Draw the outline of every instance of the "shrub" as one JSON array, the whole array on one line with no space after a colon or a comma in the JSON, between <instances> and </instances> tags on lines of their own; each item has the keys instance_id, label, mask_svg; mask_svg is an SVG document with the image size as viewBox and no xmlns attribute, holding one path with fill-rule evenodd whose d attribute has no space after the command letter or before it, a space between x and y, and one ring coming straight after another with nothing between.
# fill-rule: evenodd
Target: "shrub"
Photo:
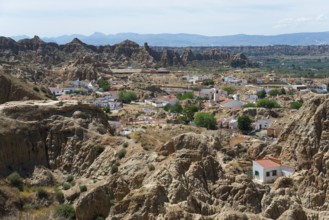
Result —
<instances>
[{"instance_id":1,"label":"shrub","mask_svg":"<svg viewBox=\"0 0 329 220\"><path fill-rule=\"evenodd\" d=\"M103 110L105 113L111 113L111 111L110 107L106 106L108 107L104 107Z\"/></svg>"},{"instance_id":2,"label":"shrub","mask_svg":"<svg viewBox=\"0 0 329 220\"><path fill-rule=\"evenodd\" d=\"M270 90L268 94L273 97L279 95L283 94L282 93L282 90L277 89L273 89L271 90Z\"/></svg>"},{"instance_id":3,"label":"shrub","mask_svg":"<svg viewBox=\"0 0 329 220\"><path fill-rule=\"evenodd\" d=\"M64 195L62 191L60 190L55 190L55 196L56 200L60 203L63 203L64 201Z\"/></svg>"},{"instance_id":4,"label":"shrub","mask_svg":"<svg viewBox=\"0 0 329 220\"><path fill-rule=\"evenodd\" d=\"M73 207L74 206L72 206L68 204L62 204L55 208L55 214L56 216L71 220L74 219L75 219L75 211Z\"/></svg>"},{"instance_id":5,"label":"shrub","mask_svg":"<svg viewBox=\"0 0 329 220\"><path fill-rule=\"evenodd\" d=\"M97 147L93 147L95 148L93 149L95 157L98 157L105 149L105 147L101 146L95 146Z\"/></svg>"},{"instance_id":6,"label":"shrub","mask_svg":"<svg viewBox=\"0 0 329 220\"><path fill-rule=\"evenodd\" d=\"M68 183L69 182L72 182L74 180L74 176L72 175L68 175L66 179Z\"/></svg>"},{"instance_id":7,"label":"shrub","mask_svg":"<svg viewBox=\"0 0 329 220\"><path fill-rule=\"evenodd\" d=\"M111 167L111 173L113 174L117 172L118 172L118 166L115 164L114 163Z\"/></svg>"},{"instance_id":8,"label":"shrub","mask_svg":"<svg viewBox=\"0 0 329 220\"><path fill-rule=\"evenodd\" d=\"M208 129L216 129L216 121L214 115L207 113L201 112L197 112L196 114L195 112L194 119L195 125L199 126L200 127L204 127Z\"/></svg>"},{"instance_id":9,"label":"shrub","mask_svg":"<svg viewBox=\"0 0 329 220\"><path fill-rule=\"evenodd\" d=\"M190 99L194 99L195 97L194 93L192 92L187 92L183 93L179 93L176 95L177 99L182 100Z\"/></svg>"},{"instance_id":10,"label":"shrub","mask_svg":"<svg viewBox=\"0 0 329 220\"><path fill-rule=\"evenodd\" d=\"M126 141L123 145L124 148L127 148L129 145L128 141L127 143Z\"/></svg>"},{"instance_id":11,"label":"shrub","mask_svg":"<svg viewBox=\"0 0 329 220\"><path fill-rule=\"evenodd\" d=\"M21 190L23 190L23 180L19 174L16 171L12 173L7 177L7 179L12 186L16 187Z\"/></svg>"},{"instance_id":12,"label":"shrub","mask_svg":"<svg viewBox=\"0 0 329 220\"><path fill-rule=\"evenodd\" d=\"M290 106L291 109L298 109L302 107L303 103L304 102L299 101L295 101L291 103Z\"/></svg>"},{"instance_id":13,"label":"shrub","mask_svg":"<svg viewBox=\"0 0 329 220\"><path fill-rule=\"evenodd\" d=\"M71 187L72 186L68 183L64 183L63 185L63 189L66 190L70 189Z\"/></svg>"},{"instance_id":14,"label":"shrub","mask_svg":"<svg viewBox=\"0 0 329 220\"><path fill-rule=\"evenodd\" d=\"M119 91L118 98L118 99L124 103L131 103L129 102L133 101L137 100L137 96L134 92L130 91L121 91L120 93Z\"/></svg>"},{"instance_id":15,"label":"shrub","mask_svg":"<svg viewBox=\"0 0 329 220\"><path fill-rule=\"evenodd\" d=\"M153 164L149 164L148 167L149 171L151 171L155 170L155 166Z\"/></svg>"},{"instance_id":16,"label":"shrub","mask_svg":"<svg viewBox=\"0 0 329 220\"><path fill-rule=\"evenodd\" d=\"M126 154L126 150L123 148L119 150L116 155L121 159L124 157L125 157Z\"/></svg>"},{"instance_id":17,"label":"shrub","mask_svg":"<svg viewBox=\"0 0 329 220\"><path fill-rule=\"evenodd\" d=\"M97 81L98 86L104 91L108 91L110 88L110 84L107 80L101 79Z\"/></svg>"},{"instance_id":18,"label":"shrub","mask_svg":"<svg viewBox=\"0 0 329 220\"><path fill-rule=\"evenodd\" d=\"M38 87L33 87L33 90L37 92L41 92L40 91Z\"/></svg>"},{"instance_id":19,"label":"shrub","mask_svg":"<svg viewBox=\"0 0 329 220\"><path fill-rule=\"evenodd\" d=\"M101 216L98 216L94 219L97 220L105 220L105 218Z\"/></svg>"},{"instance_id":20,"label":"shrub","mask_svg":"<svg viewBox=\"0 0 329 220\"><path fill-rule=\"evenodd\" d=\"M80 185L79 188L80 188L80 192L86 192L87 190L87 186L85 185Z\"/></svg>"},{"instance_id":21,"label":"shrub","mask_svg":"<svg viewBox=\"0 0 329 220\"><path fill-rule=\"evenodd\" d=\"M242 106L245 108L252 107L256 107L256 104L252 103L248 103Z\"/></svg>"},{"instance_id":22,"label":"shrub","mask_svg":"<svg viewBox=\"0 0 329 220\"><path fill-rule=\"evenodd\" d=\"M44 199L48 198L48 193L44 188L40 187L38 187L36 191L36 194L39 199Z\"/></svg>"}]
</instances>

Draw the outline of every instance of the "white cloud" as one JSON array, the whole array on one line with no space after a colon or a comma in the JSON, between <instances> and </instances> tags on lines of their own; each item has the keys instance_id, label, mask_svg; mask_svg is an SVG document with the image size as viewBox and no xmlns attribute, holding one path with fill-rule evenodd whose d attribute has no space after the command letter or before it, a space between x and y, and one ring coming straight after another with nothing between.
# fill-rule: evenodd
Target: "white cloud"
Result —
<instances>
[{"instance_id":1,"label":"white cloud","mask_svg":"<svg viewBox=\"0 0 329 220\"><path fill-rule=\"evenodd\" d=\"M316 24L323 23L328 21L328 17L322 14L319 15L311 17L303 17L287 18L279 20L273 27L274 28L281 29L279 28L295 27Z\"/></svg>"}]
</instances>

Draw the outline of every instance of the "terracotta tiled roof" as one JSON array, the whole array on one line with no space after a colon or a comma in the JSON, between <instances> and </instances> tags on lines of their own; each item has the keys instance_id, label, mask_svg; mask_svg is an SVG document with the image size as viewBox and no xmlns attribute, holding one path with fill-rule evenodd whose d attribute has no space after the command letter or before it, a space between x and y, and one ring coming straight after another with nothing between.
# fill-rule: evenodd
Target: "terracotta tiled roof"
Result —
<instances>
[{"instance_id":1,"label":"terracotta tiled roof","mask_svg":"<svg viewBox=\"0 0 329 220\"><path fill-rule=\"evenodd\" d=\"M271 160L267 159L263 159L265 160L256 160L255 162L264 168L278 167L282 166L280 164L276 163Z\"/></svg>"}]
</instances>

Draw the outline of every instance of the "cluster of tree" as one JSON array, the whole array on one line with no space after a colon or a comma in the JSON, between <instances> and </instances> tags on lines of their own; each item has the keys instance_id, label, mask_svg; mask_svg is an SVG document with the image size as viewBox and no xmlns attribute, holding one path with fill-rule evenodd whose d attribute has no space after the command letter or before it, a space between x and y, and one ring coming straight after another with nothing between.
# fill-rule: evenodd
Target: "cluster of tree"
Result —
<instances>
[{"instance_id":1,"label":"cluster of tree","mask_svg":"<svg viewBox=\"0 0 329 220\"><path fill-rule=\"evenodd\" d=\"M257 104L252 103L248 103L243 106L244 107L258 107L271 109L274 108L281 108L281 107L276 101L271 99L263 98L264 99L260 99L255 103Z\"/></svg>"},{"instance_id":2,"label":"cluster of tree","mask_svg":"<svg viewBox=\"0 0 329 220\"><path fill-rule=\"evenodd\" d=\"M188 124L190 122L194 120L194 114L199 111L199 108L195 105L189 105L184 107L184 108L178 103L174 104L176 105L168 105L164 107L165 112L166 111L180 114L179 119L180 122L184 124Z\"/></svg>"},{"instance_id":3,"label":"cluster of tree","mask_svg":"<svg viewBox=\"0 0 329 220\"><path fill-rule=\"evenodd\" d=\"M99 87L100 88L104 91L108 91L110 88L111 87L109 82L107 80L101 79L97 81L97 83Z\"/></svg>"},{"instance_id":4,"label":"cluster of tree","mask_svg":"<svg viewBox=\"0 0 329 220\"><path fill-rule=\"evenodd\" d=\"M194 121L195 125L199 126L200 127L204 127L208 129L212 129L213 130L217 128L217 123L215 118L213 114L202 112L196 112L194 116Z\"/></svg>"},{"instance_id":5,"label":"cluster of tree","mask_svg":"<svg viewBox=\"0 0 329 220\"><path fill-rule=\"evenodd\" d=\"M194 93L192 92L187 92L183 93L179 93L176 95L177 99L182 100L190 99L194 99L195 97Z\"/></svg>"},{"instance_id":6,"label":"cluster of tree","mask_svg":"<svg viewBox=\"0 0 329 220\"><path fill-rule=\"evenodd\" d=\"M136 94L134 92L130 91L120 91L118 95L119 102L120 101L124 103L130 103L132 101L136 101L138 99Z\"/></svg>"},{"instance_id":7,"label":"cluster of tree","mask_svg":"<svg viewBox=\"0 0 329 220\"><path fill-rule=\"evenodd\" d=\"M278 95L285 95L286 93L285 89L283 88L279 89L273 89L268 92L268 95L272 97L274 97ZM258 98L262 99L266 97L267 94L265 90L264 89L262 90L257 92L256 94L258 97Z\"/></svg>"},{"instance_id":8,"label":"cluster of tree","mask_svg":"<svg viewBox=\"0 0 329 220\"><path fill-rule=\"evenodd\" d=\"M273 96L272 97L279 95L283 95L287 93L286 92L284 88L280 89L273 89L268 92L269 96Z\"/></svg>"},{"instance_id":9,"label":"cluster of tree","mask_svg":"<svg viewBox=\"0 0 329 220\"><path fill-rule=\"evenodd\" d=\"M181 113L183 109L183 107L178 103L174 104L176 105L166 105L164 108L164 110L169 112L176 113Z\"/></svg>"}]
</instances>

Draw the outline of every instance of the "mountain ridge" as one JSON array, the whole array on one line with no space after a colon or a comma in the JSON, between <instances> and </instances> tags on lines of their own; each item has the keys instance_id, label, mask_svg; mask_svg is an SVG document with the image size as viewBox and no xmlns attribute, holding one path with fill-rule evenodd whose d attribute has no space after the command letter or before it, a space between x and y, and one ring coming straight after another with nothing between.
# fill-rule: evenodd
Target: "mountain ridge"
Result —
<instances>
[{"instance_id":1,"label":"mountain ridge","mask_svg":"<svg viewBox=\"0 0 329 220\"><path fill-rule=\"evenodd\" d=\"M95 45L95 46L111 44L116 44L128 39L132 40L142 46L146 42L153 46L170 46L177 47L200 46L258 46L281 45L301 46L310 45L318 45L329 44L329 31L326 32L310 32L274 35L253 35L241 34L222 36L209 36L194 34L184 34L186 33L170 34L165 33L159 34L148 34L128 33L106 34L100 32L96 32L90 35L75 34L69 35L63 35L55 37L43 37L42 40L46 42L54 42L60 44L65 44L71 42L74 38L78 38L85 43ZM18 36L12 36L11 38L17 41L27 37L26 35L22 35Z\"/></svg>"}]
</instances>

